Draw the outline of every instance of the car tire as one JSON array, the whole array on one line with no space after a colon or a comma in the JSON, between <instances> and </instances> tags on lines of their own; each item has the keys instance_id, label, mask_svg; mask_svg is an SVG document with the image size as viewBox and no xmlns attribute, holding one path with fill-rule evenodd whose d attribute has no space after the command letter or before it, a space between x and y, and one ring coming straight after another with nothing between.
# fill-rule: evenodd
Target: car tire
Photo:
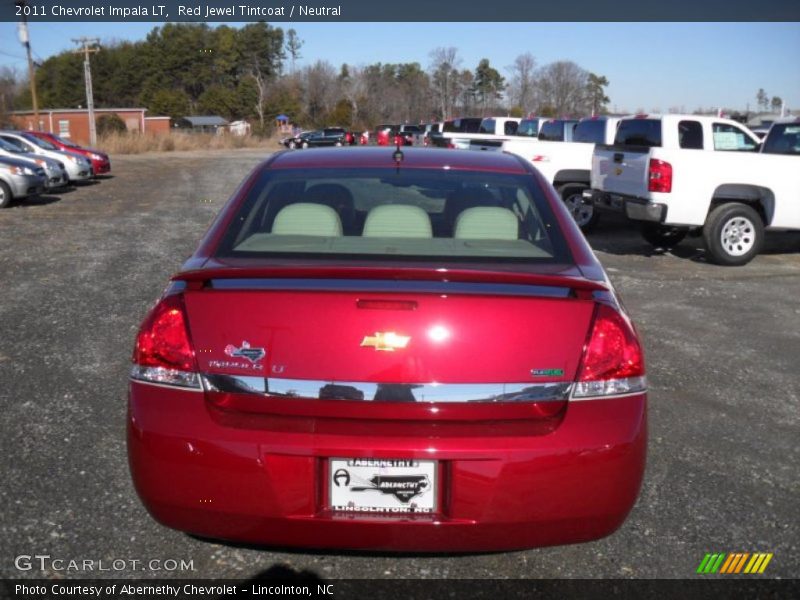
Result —
<instances>
[{"instance_id":1,"label":"car tire","mask_svg":"<svg viewBox=\"0 0 800 600\"><path fill-rule=\"evenodd\" d=\"M334 145L337 147L341 147L343 145L341 140L337 140Z\"/></svg>"},{"instance_id":2,"label":"car tire","mask_svg":"<svg viewBox=\"0 0 800 600\"><path fill-rule=\"evenodd\" d=\"M587 203L582 196L583 192L588 187L580 185L566 185L559 189L562 200L572 216L576 223L584 233L590 232L597 224L600 218L599 210L598 212L592 203Z\"/></svg>"},{"instance_id":3,"label":"car tire","mask_svg":"<svg viewBox=\"0 0 800 600\"><path fill-rule=\"evenodd\" d=\"M293 140L292 140L288 142L288 148L291 149L296 149L297 145L297 143Z\"/></svg>"},{"instance_id":4,"label":"car tire","mask_svg":"<svg viewBox=\"0 0 800 600\"><path fill-rule=\"evenodd\" d=\"M682 228L667 226L656 223L646 223L642 225L641 232L642 238L655 248L664 249L670 249L676 246L686 237L688 230Z\"/></svg>"},{"instance_id":5,"label":"car tire","mask_svg":"<svg viewBox=\"0 0 800 600\"><path fill-rule=\"evenodd\" d=\"M10 188L4 181L0 181L0 209L9 207L11 204L13 199Z\"/></svg>"},{"instance_id":6,"label":"car tire","mask_svg":"<svg viewBox=\"0 0 800 600\"><path fill-rule=\"evenodd\" d=\"M760 252L764 238L764 224L760 215L750 206L740 203L727 203L718 206L709 213L703 231L705 246L711 260L719 265L728 266L740 266L746 264Z\"/></svg>"},{"instance_id":7,"label":"car tire","mask_svg":"<svg viewBox=\"0 0 800 600\"><path fill-rule=\"evenodd\" d=\"M301 145L301 146L303 149L307 149L309 146L308 142L307 141L303 141Z\"/></svg>"}]
</instances>

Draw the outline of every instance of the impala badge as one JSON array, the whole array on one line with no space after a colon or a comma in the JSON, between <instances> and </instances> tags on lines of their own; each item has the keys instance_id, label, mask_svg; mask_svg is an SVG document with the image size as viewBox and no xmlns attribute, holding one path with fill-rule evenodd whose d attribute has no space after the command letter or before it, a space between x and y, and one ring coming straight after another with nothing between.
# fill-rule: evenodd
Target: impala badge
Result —
<instances>
[{"instance_id":1,"label":"impala badge","mask_svg":"<svg viewBox=\"0 0 800 600\"><path fill-rule=\"evenodd\" d=\"M263 359L266 354L265 348L259 347L251 347L247 341L243 341L241 347L237 347L231 344L227 345L224 350L225 354L231 357L245 358L254 364Z\"/></svg>"},{"instance_id":2,"label":"impala badge","mask_svg":"<svg viewBox=\"0 0 800 600\"><path fill-rule=\"evenodd\" d=\"M398 349L404 349L408 344L410 340L410 336L405 336L399 335L394 332L377 332L372 336L365 336L360 345L362 347L373 347L377 351L385 351L392 352Z\"/></svg>"}]
</instances>

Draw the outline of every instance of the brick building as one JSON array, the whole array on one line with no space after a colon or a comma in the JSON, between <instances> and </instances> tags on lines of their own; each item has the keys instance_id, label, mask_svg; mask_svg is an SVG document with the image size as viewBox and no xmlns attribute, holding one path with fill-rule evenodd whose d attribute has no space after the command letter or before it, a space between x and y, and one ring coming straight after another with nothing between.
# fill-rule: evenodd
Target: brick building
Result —
<instances>
[{"instance_id":1,"label":"brick building","mask_svg":"<svg viewBox=\"0 0 800 600\"><path fill-rule=\"evenodd\" d=\"M82 145L89 145L89 122L87 109L39 109L39 125L38 129L53 133ZM125 124L129 132L165 134L170 133L170 121L168 117L146 117L147 108L104 108L95 110L95 120L105 114L114 114L120 117ZM10 114L11 121L20 129L36 129L33 111L15 111Z\"/></svg>"}]
</instances>

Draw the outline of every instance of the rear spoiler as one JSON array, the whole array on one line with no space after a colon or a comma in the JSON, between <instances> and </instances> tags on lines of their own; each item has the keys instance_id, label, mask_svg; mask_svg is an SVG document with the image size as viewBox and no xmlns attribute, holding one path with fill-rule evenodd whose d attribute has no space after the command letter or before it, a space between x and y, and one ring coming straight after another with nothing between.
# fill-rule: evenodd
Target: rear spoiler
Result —
<instances>
[{"instance_id":1,"label":"rear spoiler","mask_svg":"<svg viewBox=\"0 0 800 600\"><path fill-rule=\"evenodd\" d=\"M568 288L576 292L604 292L609 290L605 282L588 280L582 277L558 274L542 274L483 270L367 267L317 266L305 266L285 267L211 267L181 272L172 277L172 281L194 282L197 288L213 280L238 279L280 279L377 280L387 282L421 282L495 284L554 287Z\"/></svg>"}]
</instances>

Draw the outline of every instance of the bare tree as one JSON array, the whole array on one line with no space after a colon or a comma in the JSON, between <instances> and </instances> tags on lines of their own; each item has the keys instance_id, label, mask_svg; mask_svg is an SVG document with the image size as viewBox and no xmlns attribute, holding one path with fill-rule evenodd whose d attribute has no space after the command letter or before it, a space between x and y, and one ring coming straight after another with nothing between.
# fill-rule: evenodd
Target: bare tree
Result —
<instances>
[{"instance_id":1,"label":"bare tree","mask_svg":"<svg viewBox=\"0 0 800 600\"><path fill-rule=\"evenodd\" d=\"M432 86L438 105L441 118L446 120L452 114L457 96L456 90L459 74L458 70L461 60L458 56L458 50L454 47L438 47L430 53L431 60L430 71Z\"/></svg>"},{"instance_id":2,"label":"bare tree","mask_svg":"<svg viewBox=\"0 0 800 600\"><path fill-rule=\"evenodd\" d=\"M507 68L511 76L508 88L509 99L512 105L521 108L524 115L533 111L535 104L535 77L536 61L533 55L529 53L525 53L520 55L515 59L514 64Z\"/></svg>"},{"instance_id":3,"label":"bare tree","mask_svg":"<svg viewBox=\"0 0 800 600\"><path fill-rule=\"evenodd\" d=\"M304 69L302 78L304 84L306 113L313 124L322 124L327 114L333 107L339 98L339 88L336 69L327 61L318 61Z\"/></svg>"},{"instance_id":4,"label":"bare tree","mask_svg":"<svg viewBox=\"0 0 800 600\"><path fill-rule=\"evenodd\" d=\"M537 71L537 90L539 111L546 107L556 115L578 115L588 112L587 107L586 87L588 78L588 73L574 62L568 61L557 61L543 67Z\"/></svg>"}]
</instances>

